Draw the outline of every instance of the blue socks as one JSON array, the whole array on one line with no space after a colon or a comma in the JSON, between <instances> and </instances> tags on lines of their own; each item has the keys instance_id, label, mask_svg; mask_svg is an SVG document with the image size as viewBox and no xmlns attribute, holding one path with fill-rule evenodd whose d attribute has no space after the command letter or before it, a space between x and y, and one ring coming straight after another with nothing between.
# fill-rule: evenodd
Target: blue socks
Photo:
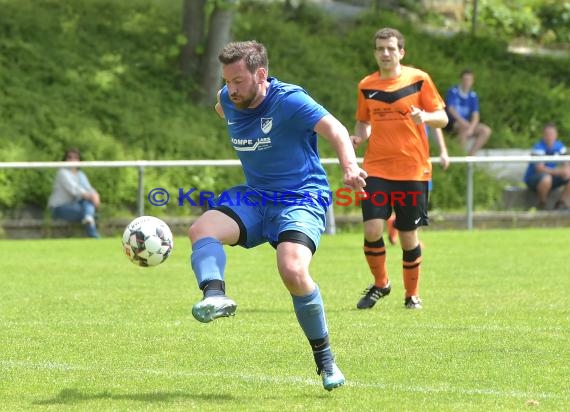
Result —
<instances>
[{"instance_id":1,"label":"blue socks","mask_svg":"<svg viewBox=\"0 0 570 412\"><path fill-rule=\"evenodd\" d=\"M324 306L319 288L315 284L315 289L310 294L303 296L292 296L295 312L299 323L310 343L317 366L317 373L327 365L333 361L333 357L329 342L328 331L324 310Z\"/></svg>"},{"instance_id":2,"label":"blue socks","mask_svg":"<svg viewBox=\"0 0 570 412\"><path fill-rule=\"evenodd\" d=\"M296 296L292 295L293 305L298 321L306 336L309 340L320 339L328 335L328 331L324 311L324 307L320 291L317 285L315 285L315 289L310 294L303 296Z\"/></svg>"},{"instance_id":3,"label":"blue socks","mask_svg":"<svg viewBox=\"0 0 570 412\"><path fill-rule=\"evenodd\" d=\"M191 265L196 277L200 289L204 290L205 286L211 281L216 280L223 283L224 277L224 273L226 262L226 256L221 242L211 237L205 237L195 242L192 247L191 261Z\"/></svg>"}]
</instances>

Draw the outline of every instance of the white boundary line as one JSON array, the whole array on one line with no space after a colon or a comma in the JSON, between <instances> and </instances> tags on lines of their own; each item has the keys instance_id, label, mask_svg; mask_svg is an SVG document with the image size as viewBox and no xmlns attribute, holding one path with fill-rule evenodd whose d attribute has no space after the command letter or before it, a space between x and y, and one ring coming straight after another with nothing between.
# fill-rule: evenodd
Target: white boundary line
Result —
<instances>
[{"instance_id":1,"label":"white boundary line","mask_svg":"<svg viewBox=\"0 0 570 412\"><path fill-rule=\"evenodd\" d=\"M378 382L364 383L348 379L346 386L361 389L371 388L404 392L429 394L438 393L469 395L482 395L503 398L514 398L527 400L536 399L570 400L570 395L547 392L527 392L515 390L507 391L479 388L466 389L449 386L419 386L386 384ZM214 372L198 372L179 370L168 370L141 368L136 369L127 368L119 372L124 374L155 375L170 377L194 377L233 378L248 382L296 385L300 384L311 386L321 385L319 378L309 379L294 376L284 377L240 373ZM105 368L89 366L81 366L49 361L41 362L36 362L25 360L0 360L0 369L56 370L65 371L83 371L104 373L110 371Z\"/></svg>"}]
</instances>

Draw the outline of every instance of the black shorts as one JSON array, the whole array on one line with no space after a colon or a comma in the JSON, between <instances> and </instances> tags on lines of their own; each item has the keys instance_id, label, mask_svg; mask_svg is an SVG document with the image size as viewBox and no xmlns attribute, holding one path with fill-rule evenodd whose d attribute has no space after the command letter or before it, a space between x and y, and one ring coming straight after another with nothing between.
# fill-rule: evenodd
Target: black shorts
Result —
<instances>
[{"instance_id":1,"label":"black shorts","mask_svg":"<svg viewBox=\"0 0 570 412\"><path fill-rule=\"evenodd\" d=\"M363 221L374 219L382 219L387 220L394 210L396 215L395 228L404 231L412 231L421 226L426 226L429 224L428 213L428 181L399 181L389 180L377 177L367 177L365 190L368 194L367 198L361 201Z\"/></svg>"}]
</instances>

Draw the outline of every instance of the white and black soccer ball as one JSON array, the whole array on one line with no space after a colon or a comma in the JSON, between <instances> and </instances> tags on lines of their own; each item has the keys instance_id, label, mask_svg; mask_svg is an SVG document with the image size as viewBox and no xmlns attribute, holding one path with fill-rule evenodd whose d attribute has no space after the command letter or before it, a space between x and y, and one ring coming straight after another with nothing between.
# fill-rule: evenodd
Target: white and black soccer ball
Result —
<instances>
[{"instance_id":1,"label":"white and black soccer ball","mask_svg":"<svg viewBox=\"0 0 570 412\"><path fill-rule=\"evenodd\" d=\"M140 216L132 221L126 228L123 234L122 243L124 252L129 260L135 264L144 267L157 266L166 260L173 250L174 244L172 232L167 224L160 219L152 216Z\"/></svg>"}]
</instances>

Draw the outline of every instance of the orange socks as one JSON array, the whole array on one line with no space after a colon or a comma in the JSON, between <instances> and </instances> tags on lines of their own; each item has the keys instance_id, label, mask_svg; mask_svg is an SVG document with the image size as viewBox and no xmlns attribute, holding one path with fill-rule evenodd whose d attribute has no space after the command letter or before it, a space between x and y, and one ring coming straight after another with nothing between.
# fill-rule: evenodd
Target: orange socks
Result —
<instances>
[{"instance_id":1,"label":"orange socks","mask_svg":"<svg viewBox=\"0 0 570 412\"><path fill-rule=\"evenodd\" d=\"M419 296L420 265L422 260L421 251L421 247L419 244L416 248L407 251L403 249L403 280L406 293L405 294L406 297L415 296Z\"/></svg>"},{"instance_id":2,"label":"orange socks","mask_svg":"<svg viewBox=\"0 0 570 412\"><path fill-rule=\"evenodd\" d=\"M386 258L386 251L383 238L381 237L378 241L370 242L365 239L364 244L364 254L368 263L371 272L375 280L374 284L377 287L383 288L387 285L389 280L387 275Z\"/></svg>"},{"instance_id":3,"label":"orange socks","mask_svg":"<svg viewBox=\"0 0 570 412\"><path fill-rule=\"evenodd\" d=\"M371 272L375 279L374 283L376 287L384 288L388 283L389 279L387 274L386 257L386 248L382 237L379 240L374 242L364 241L364 253ZM419 296L419 289L420 267L422 261L421 244L409 251L403 250L403 279L406 297L415 296Z\"/></svg>"}]
</instances>

